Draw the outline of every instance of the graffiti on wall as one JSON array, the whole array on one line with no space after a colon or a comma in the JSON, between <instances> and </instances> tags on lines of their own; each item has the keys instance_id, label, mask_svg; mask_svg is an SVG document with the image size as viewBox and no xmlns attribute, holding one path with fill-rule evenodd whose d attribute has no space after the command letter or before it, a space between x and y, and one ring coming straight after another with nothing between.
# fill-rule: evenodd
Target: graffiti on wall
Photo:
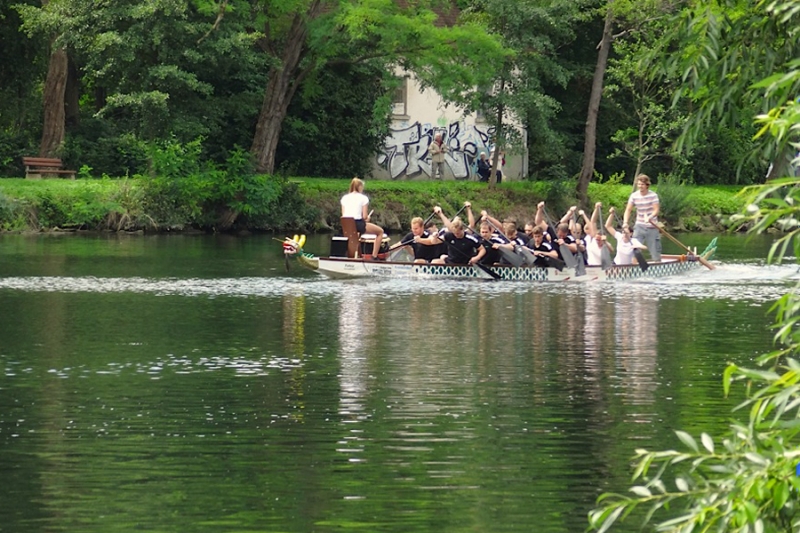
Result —
<instances>
[{"instance_id":1,"label":"graffiti on wall","mask_svg":"<svg viewBox=\"0 0 800 533\"><path fill-rule=\"evenodd\" d=\"M473 173L471 167L482 150L488 155L490 151L487 147L494 132L494 127L474 125L467 125L462 121L455 121L444 127L434 126L428 123L424 124L417 122L399 129L391 129L384 145L384 151L377 156L377 163L387 170L391 179L422 175L431 176L431 163L428 149L436 134L440 132L447 147L446 164L456 179L468 179Z\"/></svg>"}]
</instances>

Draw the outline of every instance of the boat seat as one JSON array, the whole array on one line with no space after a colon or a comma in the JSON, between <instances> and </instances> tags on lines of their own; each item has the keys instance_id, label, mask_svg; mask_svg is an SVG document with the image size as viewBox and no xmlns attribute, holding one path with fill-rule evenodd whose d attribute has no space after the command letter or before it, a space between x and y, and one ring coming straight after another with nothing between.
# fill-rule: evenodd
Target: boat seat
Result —
<instances>
[{"instance_id":1,"label":"boat seat","mask_svg":"<svg viewBox=\"0 0 800 533\"><path fill-rule=\"evenodd\" d=\"M347 240L347 258L356 258L363 254L361 243L368 243L372 245L376 239L376 235L367 233L363 234L359 234L356 229L355 220L351 217L341 217L340 221L342 229L342 234ZM388 242L389 238L385 233L381 242ZM371 251L371 247L368 249Z\"/></svg>"}]
</instances>

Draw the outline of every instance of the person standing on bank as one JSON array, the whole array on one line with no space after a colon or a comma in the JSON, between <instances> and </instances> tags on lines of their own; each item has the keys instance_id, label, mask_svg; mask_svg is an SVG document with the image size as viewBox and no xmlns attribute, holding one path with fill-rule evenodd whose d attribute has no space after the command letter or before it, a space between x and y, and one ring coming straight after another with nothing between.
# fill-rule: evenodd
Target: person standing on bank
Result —
<instances>
[{"instance_id":1,"label":"person standing on bank","mask_svg":"<svg viewBox=\"0 0 800 533\"><path fill-rule=\"evenodd\" d=\"M443 142L441 133L436 133L434 140L430 145L429 148L430 155L431 153L432 167L431 174L434 179L444 179L445 169L445 157L447 150L447 145Z\"/></svg>"},{"instance_id":2,"label":"person standing on bank","mask_svg":"<svg viewBox=\"0 0 800 533\"><path fill-rule=\"evenodd\" d=\"M651 180L646 174L639 174L636 179L638 190L630 195L623 218L623 228L627 228L632 209L636 208L636 220L633 233L633 238L644 244L649 252L653 261L661 262L661 248L660 231L650 223L658 223L657 216L660 210L659 198L656 193L650 190Z\"/></svg>"},{"instance_id":3,"label":"person standing on bank","mask_svg":"<svg viewBox=\"0 0 800 533\"><path fill-rule=\"evenodd\" d=\"M487 160L485 152L481 152L478 160L477 161L477 173L479 177L479 181L488 183L491 171L491 166L490 161Z\"/></svg>"},{"instance_id":4,"label":"person standing on bank","mask_svg":"<svg viewBox=\"0 0 800 533\"><path fill-rule=\"evenodd\" d=\"M364 182L358 178L353 178L350 183L349 192L341 198L342 216L353 218L355 222L358 233L363 235L365 233L374 234L375 238L372 253L372 260L376 259L384 236L384 232L382 228L369 222L370 218L368 211L369 200L367 196L363 194Z\"/></svg>"}]
</instances>

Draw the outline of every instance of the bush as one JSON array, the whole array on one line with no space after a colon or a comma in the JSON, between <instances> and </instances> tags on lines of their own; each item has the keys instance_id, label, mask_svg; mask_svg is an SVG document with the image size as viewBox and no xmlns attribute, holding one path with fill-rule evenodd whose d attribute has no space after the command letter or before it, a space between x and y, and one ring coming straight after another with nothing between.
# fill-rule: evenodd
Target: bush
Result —
<instances>
[{"instance_id":1,"label":"bush","mask_svg":"<svg viewBox=\"0 0 800 533\"><path fill-rule=\"evenodd\" d=\"M653 189L657 192L659 199L659 218L671 224L676 224L682 217L688 213L690 204L688 195L690 190L683 181L678 178L668 174L662 174L659 178L658 186Z\"/></svg>"},{"instance_id":2,"label":"bush","mask_svg":"<svg viewBox=\"0 0 800 533\"><path fill-rule=\"evenodd\" d=\"M69 131L65 141L62 158L69 168L80 168L87 165L96 175L126 176L145 172L147 168L148 156L146 143L138 138L134 133L120 133L110 121L97 118L83 119L76 128Z\"/></svg>"}]
</instances>

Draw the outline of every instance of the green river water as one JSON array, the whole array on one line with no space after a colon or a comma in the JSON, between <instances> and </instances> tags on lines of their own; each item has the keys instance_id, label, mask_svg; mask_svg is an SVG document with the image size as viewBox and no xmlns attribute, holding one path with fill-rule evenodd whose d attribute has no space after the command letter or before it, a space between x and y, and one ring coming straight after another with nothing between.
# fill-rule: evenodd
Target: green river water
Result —
<instances>
[{"instance_id":1,"label":"green river water","mask_svg":"<svg viewBox=\"0 0 800 533\"><path fill-rule=\"evenodd\" d=\"M675 428L718 435L727 427L735 400L722 398L721 375L727 361L746 365L771 348L769 305L791 285L797 267L764 265L770 238L720 237L717 271L700 271L675 279L617 283L531 285L488 282L330 281L295 265L286 273L279 244L267 236L0 235L0 532L345 532L580 532L599 493L628 487L634 448L678 448ZM327 251L327 238L314 237L306 249ZM702 249L709 236L681 236Z\"/></svg>"}]
</instances>

